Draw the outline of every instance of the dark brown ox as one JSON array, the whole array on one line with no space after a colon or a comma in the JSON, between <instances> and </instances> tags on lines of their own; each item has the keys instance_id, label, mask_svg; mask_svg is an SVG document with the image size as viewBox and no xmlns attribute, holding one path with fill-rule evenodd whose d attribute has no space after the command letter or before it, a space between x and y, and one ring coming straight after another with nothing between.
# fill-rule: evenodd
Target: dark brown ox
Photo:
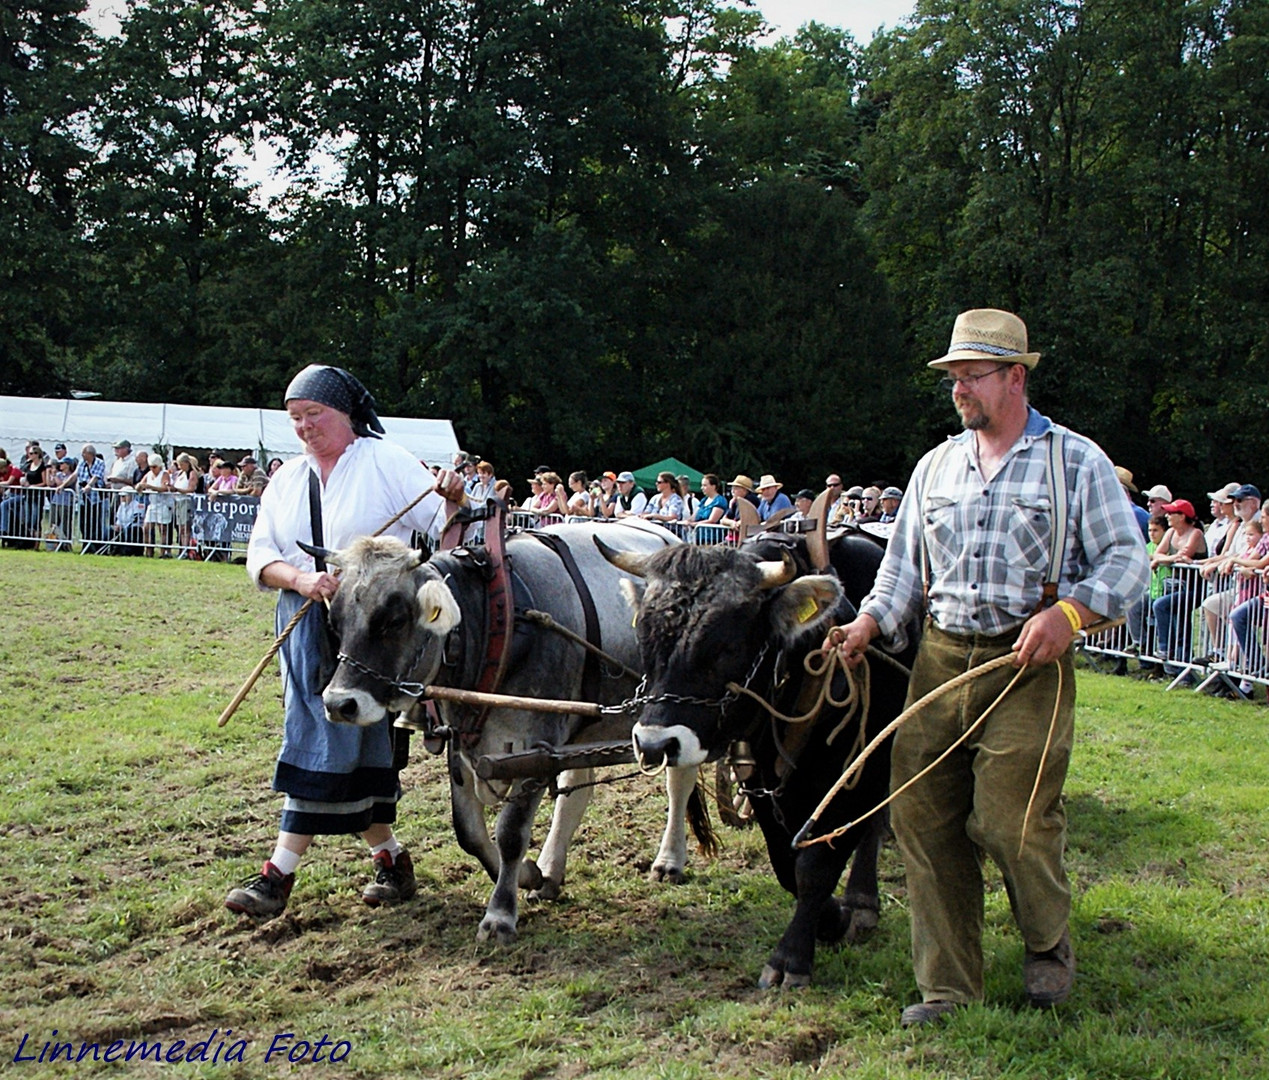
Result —
<instances>
[{"instance_id":1,"label":"dark brown ox","mask_svg":"<svg viewBox=\"0 0 1269 1080\"><path fill-rule=\"evenodd\" d=\"M877 853L884 820L878 813L834 842L793 850L792 839L858 749L862 714L825 704L814 718L800 724L784 723L748 696L728 689L730 683L746 687L787 717L811 711L819 685L803 668L803 659L820 645L828 627L848 621L873 580L882 552L878 544L861 536L845 537L830 549L834 573L812 573L804 540L777 536L746 543L742 549L680 547L641 557L606 553L622 568L645 579L645 587L626 589L636 612L641 657L647 676L646 703L632 736L642 761L694 766L720 758L737 739L750 744L754 771L741 782L763 831L777 879L798 900L793 917L763 969L762 987L807 985L811 979L816 940L853 940L876 925L878 908ZM820 834L847 823L884 800L888 788L889 744L869 758L855 787L839 796L820 820ZM867 664L871 700L862 737L865 741L901 711L906 691L906 674L887 664ZM833 895L849 857L858 849L843 899ZM849 696L845 676L838 670L831 687L833 698L841 702Z\"/></svg>"}]
</instances>

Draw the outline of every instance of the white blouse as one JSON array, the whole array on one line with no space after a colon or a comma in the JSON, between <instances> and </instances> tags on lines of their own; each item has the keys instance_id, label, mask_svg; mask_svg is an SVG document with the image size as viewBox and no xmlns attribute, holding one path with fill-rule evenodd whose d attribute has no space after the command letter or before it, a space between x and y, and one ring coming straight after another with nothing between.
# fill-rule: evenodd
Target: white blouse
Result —
<instances>
[{"instance_id":1,"label":"white blouse","mask_svg":"<svg viewBox=\"0 0 1269 1080\"><path fill-rule=\"evenodd\" d=\"M435 489L435 476L400 445L387 440L363 437L355 439L339 458L326 484L321 486L321 511L324 547L332 550L346 547L356 538L371 535L422 493L430 494L384 533L409 543L413 531L436 536L444 523L445 501ZM259 587L262 568L281 559L305 573L315 570L313 558L299 548L297 541L312 542L309 490L309 472L321 475L317 460L307 453L283 463L264 490L248 548L246 569Z\"/></svg>"}]
</instances>

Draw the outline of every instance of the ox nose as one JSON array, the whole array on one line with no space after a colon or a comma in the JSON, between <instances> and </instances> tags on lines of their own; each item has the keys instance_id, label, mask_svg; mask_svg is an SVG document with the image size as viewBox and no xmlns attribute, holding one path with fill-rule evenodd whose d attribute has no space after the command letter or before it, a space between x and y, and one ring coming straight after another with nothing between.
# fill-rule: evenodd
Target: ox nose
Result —
<instances>
[{"instance_id":1,"label":"ox nose","mask_svg":"<svg viewBox=\"0 0 1269 1080\"><path fill-rule=\"evenodd\" d=\"M646 767L656 767L664 763L671 766L676 765L680 750L680 743L677 737L669 735L661 729L636 729L633 736L636 759Z\"/></svg>"},{"instance_id":2,"label":"ox nose","mask_svg":"<svg viewBox=\"0 0 1269 1080\"><path fill-rule=\"evenodd\" d=\"M359 711L359 703L354 696L345 696L326 703L326 707L331 719L347 722L353 722L357 719Z\"/></svg>"}]
</instances>

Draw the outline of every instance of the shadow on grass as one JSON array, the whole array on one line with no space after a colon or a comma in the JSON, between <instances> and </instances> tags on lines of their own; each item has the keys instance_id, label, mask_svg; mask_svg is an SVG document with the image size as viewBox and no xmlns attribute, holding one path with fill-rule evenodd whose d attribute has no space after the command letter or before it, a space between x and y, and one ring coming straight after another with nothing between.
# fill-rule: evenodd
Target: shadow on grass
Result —
<instances>
[{"instance_id":1,"label":"shadow on grass","mask_svg":"<svg viewBox=\"0 0 1269 1080\"><path fill-rule=\"evenodd\" d=\"M1188 810L1173 806L1144 805L1139 802L1128 805L1112 803L1089 794L1068 795L1065 802L1068 824L1068 858L1089 881L1120 875L1134 877L1143 874L1169 876L1184 872L1187 859L1196 858L1197 848L1220 835L1216 822L1195 810Z\"/></svg>"}]
</instances>

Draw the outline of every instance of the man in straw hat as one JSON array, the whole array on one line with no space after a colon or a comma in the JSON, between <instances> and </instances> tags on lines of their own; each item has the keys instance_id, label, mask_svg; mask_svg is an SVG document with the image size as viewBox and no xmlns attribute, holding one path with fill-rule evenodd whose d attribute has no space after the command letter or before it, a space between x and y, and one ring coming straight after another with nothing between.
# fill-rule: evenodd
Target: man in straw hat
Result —
<instances>
[{"instance_id":1,"label":"man in straw hat","mask_svg":"<svg viewBox=\"0 0 1269 1080\"><path fill-rule=\"evenodd\" d=\"M893 802L893 825L906 866L915 975L923 1000L903 1010L902 1025L924 1024L983 998L983 886L978 852L985 851L999 864L1025 947L1024 981L1029 1002L1042 1008L1065 1000L1075 977L1069 933L1070 891L1063 865L1065 825L1061 794L1072 746L1075 682L1071 647L1079 627L1119 614L1148 586L1145 546L1110 460L1090 439L1054 424L1028 404L1026 381L1040 354L1028 351L1025 324L1014 314L991 309L965 311L955 320L950 349L928 365L941 371L965 430L921 458L909 482L877 580L854 621L828 634L850 663L857 665L874 636L895 650L903 646L903 627L925 606L927 619L908 694L911 703L967 670L1008 654L1013 660L934 700L898 730L892 749L892 790L896 791L944 752L1004 693L1000 702L957 750ZM1061 570L1046 590L1051 560Z\"/></svg>"},{"instance_id":2,"label":"man in straw hat","mask_svg":"<svg viewBox=\"0 0 1269 1080\"><path fill-rule=\"evenodd\" d=\"M783 485L775 480L773 474L764 474L758 482L757 487L760 498L758 505L758 513L760 521L765 521L773 515L783 510L793 511L792 501L781 490Z\"/></svg>"}]
</instances>

